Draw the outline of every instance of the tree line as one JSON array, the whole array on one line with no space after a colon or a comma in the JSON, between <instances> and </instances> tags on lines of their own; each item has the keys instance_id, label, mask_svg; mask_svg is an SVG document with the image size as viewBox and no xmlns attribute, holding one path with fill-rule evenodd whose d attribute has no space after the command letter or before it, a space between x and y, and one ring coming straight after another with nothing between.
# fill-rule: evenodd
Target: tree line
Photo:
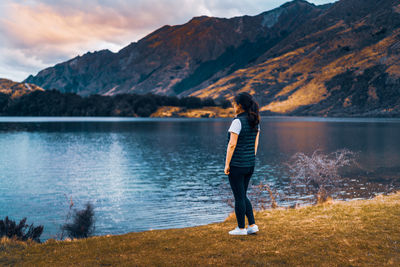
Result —
<instances>
[{"instance_id":1,"label":"tree line","mask_svg":"<svg viewBox=\"0 0 400 267\"><path fill-rule=\"evenodd\" d=\"M44 91L35 91L13 99L7 94L0 93L0 115L5 116L131 116L148 117L161 106L175 106L187 108L201 108L207 106L218 106L225 108L232 106L229 100L221 100L217 102L211 98L207 98L203 99L191 96L178 98L177 96L167 96L148 93L143 95L135 94L119 94L112 96L105 96L96 94L85 97L83 97L75 93L63 93L57 90L53 89Z\"/></svg>"}]
</instances>

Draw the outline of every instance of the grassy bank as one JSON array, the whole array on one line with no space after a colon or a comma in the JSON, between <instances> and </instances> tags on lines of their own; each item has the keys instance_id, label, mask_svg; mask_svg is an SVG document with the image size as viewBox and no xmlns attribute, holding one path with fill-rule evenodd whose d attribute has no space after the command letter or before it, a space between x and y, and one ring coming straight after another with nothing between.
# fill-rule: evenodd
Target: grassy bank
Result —
<instances>
[{"instance_id":1,"label":"grassy bank","mask_svg":"<svg viewBox=\"0 0 400 267\"><path fill-rule=\"evenodd\" d=\"M155 112L150 115L150 117L182 117L199 118L203 117L210 118L220 117L222 118L229 117L233 118L235 116L233 108L226 108L226 109L219 107L206 107L190 109L185 108L181 107L169 106L164 106L158 108Z\"/></svg>"},{"instance_id":2,"label":"grassy bank","mask_svg":"<svg viewBox=\"0 0 400 267\"><path fill-rule=\"evenodd\" d=\"M230 215L224 222L178 229L156 230L112 236L102 236L76 241L61 241L49 240L42 244L27 244L3 239L0 246L0 265L50 266L182 266L258 266L295 265L308 266L312 265L333 266L365 266L400 265L400 191L396 194L377 197L371 200L357 200L345 202L336 202L293 209L282 209L261 211L255 213L256 222L261 230L257 235L241 236L230 236L227 232L236 226L234 214Z\"/></svg>"}]
</instances>

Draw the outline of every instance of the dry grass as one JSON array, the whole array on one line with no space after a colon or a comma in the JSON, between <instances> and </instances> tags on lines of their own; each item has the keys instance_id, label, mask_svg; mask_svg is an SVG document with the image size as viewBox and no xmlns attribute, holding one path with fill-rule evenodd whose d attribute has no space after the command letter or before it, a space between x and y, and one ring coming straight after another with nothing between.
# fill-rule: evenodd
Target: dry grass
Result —
<instances>
[{"instance_id":1,"label":"dry grass","mask_svg":"<svg viewBox=\"0 0 400 267\"><path fill-rule=\"evenodd\" d=\"M113 236L101 236L75 241L61 241L49 240L45 243L24 245L13 241L1 241L0 250L0 265L37 266L275 266L279 265L302 266L378 266L387 265L400 266L400 191L396 194L377 197L371 200L355 200L346 202L334 201L321 205L302 207L294 209L278 209L255 212L256 222L261 230L257 235L243 236L230 236L227 232L235 227L235 217L232 213L224 222L188 228L146 231Z\"/></svg>"},{"instance_id":2,"label":"dry grass","mask_svg":"<svg viewBox=\"0 0 400 267\"><path fill-rule=\"evenodd\" d=\"M169 106L164 106L158 108L155 112L150 115L150 117L185 117L198 118L206 116L210 117L234 117L234 112L233 108L226 108L226 109L219 107L206 107L194 109L185 109L181 107Z\"/></svg>"}]
</instances>

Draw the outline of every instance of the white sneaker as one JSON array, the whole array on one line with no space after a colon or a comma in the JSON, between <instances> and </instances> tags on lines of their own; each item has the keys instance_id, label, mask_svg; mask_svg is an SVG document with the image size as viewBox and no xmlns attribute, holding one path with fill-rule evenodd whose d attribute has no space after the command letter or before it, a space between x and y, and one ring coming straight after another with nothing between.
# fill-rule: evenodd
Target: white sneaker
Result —
<instances>
[{"instance_id":1,"label":"white sneaker","mask_svg":"<svg viewBox=\"0 0 400 267\"><path fill-rule=\"evenodd\" d=\"M254 227L247 226L249 227L245 230L247 230L247 234L253 234L259 231L258 226L256 225L252 226Z\"/></svg>"},{"instance_id":2,"label":"white sneaker","mask_svg":"<svg viewBox=\"0 0 400 267\"><path fill-rule=\"evenodd\" d=\"M241 229L237 226L234 230L229 231L229 234L232 235L247 235L247 230L245 229L241 230L243 229Z\"/></svg>"}]
</instances>

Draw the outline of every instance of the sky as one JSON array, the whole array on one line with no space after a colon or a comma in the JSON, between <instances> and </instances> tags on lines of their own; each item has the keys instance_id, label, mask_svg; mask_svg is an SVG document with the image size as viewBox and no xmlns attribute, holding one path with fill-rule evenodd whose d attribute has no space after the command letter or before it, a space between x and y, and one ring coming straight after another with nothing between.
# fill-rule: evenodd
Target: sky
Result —
<instances>
[{"instance_id":1,"label":"sky","mask_svg":"<svg viewBox=\"0 0 400 267\"><path fill-rule=\"evenodd\" d=\"M20 82L31 74L35 75L41 70L85 53L106 49L116 52L131 43L139 40L155 30L165 25L174 25L187 23L192 17L203 15L228 18L236 16L249 15L255 15L273 9L288 1L285 0L121 0L0 0L0 78L5 78ZM308 0L317 5L334 2L334 0Z\"/></svg>"}]
</instances>

